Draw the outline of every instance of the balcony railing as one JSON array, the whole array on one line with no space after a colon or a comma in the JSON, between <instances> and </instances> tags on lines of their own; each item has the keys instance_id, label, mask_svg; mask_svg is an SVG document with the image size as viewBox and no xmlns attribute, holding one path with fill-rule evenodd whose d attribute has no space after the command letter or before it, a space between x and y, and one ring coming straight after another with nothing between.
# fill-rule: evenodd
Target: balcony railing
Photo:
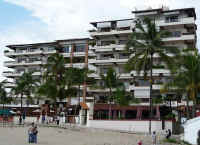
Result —
<instances>
[{"instance_id":1,"label":"balcony railing","mask_svg":"<svg viewBox=\"0 0 200 145\"><path fill-rule=\"evenodd\" d=\"M25 65L39 65L43 63L40 61L23 61L19 62L15 61L7 61L3 63L5 64L4 65L7 67L12 66Z\"/></svg>"}]
</instances>

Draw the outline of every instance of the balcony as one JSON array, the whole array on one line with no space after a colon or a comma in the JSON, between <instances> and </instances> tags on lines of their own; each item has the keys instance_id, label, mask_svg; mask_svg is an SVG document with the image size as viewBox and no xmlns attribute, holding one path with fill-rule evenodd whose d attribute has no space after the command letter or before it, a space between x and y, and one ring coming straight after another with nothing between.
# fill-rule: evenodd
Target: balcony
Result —
<instances>
[{"instance_id":1,"label":"balcony","mask_svg":"<svg viewBox=\"0 0 200 145\"><path fill-rule=\"evenodd\" d=\"M3 75L5 77L18 77L22 75L24 73L22 72L13 72L9 71L7 72L3 72L2 76Z\"/></svg>"},{"instance_id":2,"label":"balcony","mask_svg":"<svg viewBox=\"0 0 200 145\"><path fill-rule=\"evenodd\" d=\"M5 51L4 54L5 56L10 57L16 56L29 55L34 55L47 54L51 54L56 53L56 50L42 51L42 50L28 51L24 50L24 51L17 52L13 51Z\"/></svg>"},{"instance_id":3,"label":"balcony","mask_svg":"<svg viewBox=\"0 0 200 145\"><path fill-rule=\"evenodd\" d=\"M52 54L56 53L56 50L50 50L46 51L43 51L43 54Z\"/></svg>"},{"instance_id":4,"label":"balcony","mask_svg":"<svg viewBox=\"0 0 200 145\"><path fill-rule=\"evenodd\" d=\"M195 20L194 17L184 17L186 18L181 18L176 21L172 22L174 21L170 22L168 22L164 20L156 21L156 24L159 26L165 26L178 25L191 24L195 24Z\"/></svg>"},{"instance_id":5,"label":"balcony","mask_svg":"<svg viewBox=\"0 0 200 145\"><path fill-rule=\"evenodd\" d=\"M104 52L117 51L121 51L125 50L125 45L113 44L109 44L111 45L99 46L94 46L94 48L96 51L97 52Z\"/></svg>"},{"instance_id":6,"label":"balcony","mask_svg":"<svg viewBox=\"0 0 200 145\"><path fill-rule=\"evenodd\" d=\"M11 56L15 56L28 55L37 55L42 53L42 51L41 50L29 51L24 51L26 50L20 52L8 51L4 52L5 56L10 57Z\"/></svg>"},{"instance_id":7,"label":"balcony","mask_svg":"<svg viewBox=\"0 0 200 145\"><path fill-rule=\"evenodd\" d=\"M16 84L11 82L6 82L8 83L4 83L4 86L7 88L12 88L16 86Z\"/></svg>"},{"instance_id":8,"label":"balcony","mask_svg":"<svg viewBox=\"0 0 200 145\"><path fill-rule=\"evenodd\" d=\"M94 64L102 64L117 63L125 63L129 60L128 59L124 59L110 58L104 57L100 59L89 59L89 63Z\"/></svg>"},{"instance_id":9,"label":"balcony","mask_svg":"<svg viewBox=\"0 0 200 145\"><path fill-rule=\"evenodd\" d=\"M153 76L159 76L161 74L164 76L170 76L170 70L166 69L153 69ZM135 76L143 76L144 74L144 73L142 70L141 73L138 75L136 71L131 71L131 75L132 74ZM150 73L148 73L147 76L150 76Z\"/></svg>"},{"instance_id":10,"label":"balcony","mask_svg":"<svg viewBox=\"0 0 200 145\"><path fill-rule=\"evenodd\" d=\"M35 65L39 65L43 63L40 61L27 62L23 61L22 62L12 61L6 61L5 63L4 61L4 65L5 67L9 67L22 66L26 66Z\"/></svg>"},{"instance_id":11,"label":"balcony","mask_svg":"<svg viewBox=\"0 0 200 145\"><path fill-rule=\"evenodd\" d=\"M98 31L96 30L90 31L90 35L93 37L94 36L98 36L113 35L128 34L132 33L132 31L130 28L126 30L118 29L107 31Z\"/></svg>"},{"instance_id":12,"label":"balcony","mask_svg":"<svg viewBox=\"0 0 200 145\"><path fill-rule=\"evenodd\" d=\"M3 72L3 76L6 77L10 77L10 78L14 77L18 77L22 75L24 72L14 72L8 71L10 72ZM33 73L34 76L38 76L41 75L41 72L38 71Z\"/></svg>"},{"instance_id":13,"label":"balcony","mask_svg":"<svg viewBox=\"0 0 200 145\"><path fill-rule=\"evenodd\" d=\"M183 34L179 37L173 37L163 38L164 43L165 42L172 41L179 41L192 40L192 41L196 39L196 37L194 33L181 33Z\"/></svg>"},{"instance_id":14,"label":"balcony","mask_svg":"<svg viewBox=\"0 0 200 145\"><path fill-rule=\"evenodd\" d=\"M73 62L72 67L79 68L84 68L85 67L85 63L74 63ZM71 64L66 64L65 67L71 67Z\"/></svg>"},{"instance_id":15,"label":"balcony","mask_svg":"<svg viewBox=\"0 0 200 145\"><path fill-rule=\"evenodd\" d=\"M150 86L135 86L133 85L129 87L129 91L134 90L134 94L136 98L149 98L150 96ZM153 84L152 87L153 90L160 90L162 87L162 85L158 84Z\"/></svg>"}]
</instances>

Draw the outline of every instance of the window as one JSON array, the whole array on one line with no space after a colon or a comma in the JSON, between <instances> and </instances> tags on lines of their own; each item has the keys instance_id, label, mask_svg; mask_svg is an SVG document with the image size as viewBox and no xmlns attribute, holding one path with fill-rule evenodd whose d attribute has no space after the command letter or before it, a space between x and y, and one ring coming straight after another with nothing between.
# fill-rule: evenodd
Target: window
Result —
<instances>
[{"instance_id":1,"label":"window","mask_svg":"<svg viewBox=\"0 0 200 145\"><path fill-rule=\"evenodd\" d=\"M69 53L70 51L70 46L65 46L63 49L64 54L65 53Z\"/></svg>"},{"instance_id":2,"label":"window","mask_svg":"<svg viewBox=\"0 0 200 145\"><path fill-rule=\"evenodd\" d=\"M30 58L29 59L29 63L36 61L40 61L40 59L36 57L32 57Z\"/></svg>"},{"instance_id":3,"label":"window","mask_svg":"<svg viewBox=\"0 0 200 145\"><path fill-rule=\"evenodd\" d=\"M178 22L179 18L178 20L178 16L168 16L167 18L166 16L165 22L167 23L174 22Z\"/></svg>"},{"instance_id":4,"label":"window","mask_svg":"<svg viewBox=\"0 0 200 145\"><path fill-rule=\"evenodd\" d=\"M175 32L171 32L172 37L180 37L181 36L181 32L179 31L173 31Z\"/></svg>"},{"instance_id":5,"label":"window","mask_svg":"<svg viewBox=\"0 0 200 145\"><path fill-rule=\"evenodd\" d=\"M115 54L102 54L100 58L102 60L108 59L115 58L114 55Z\"/></svg>"},{"instance_id":6,"label":"window","mask_svg":"<svg viewBox=\"0 0 200 145\"><path fill-rule=\"evenodd\" d=\"M76 43L74 52L85 52L85 49L86 45L84 44L77 44Z\"/></svg>"},{"instance_id":7,"label":"window","mask_svg":"<svg viewBox=\"0 0 200 145\"><path fill-rule=\"evenodd\" d=\"M25 62L26 62L26 58L20 57L22 58L18 58L18 63Z\"/></svg>"},{"instance_id":8,"label":"window","mask_svg":"<svg viewBox=\"0 0 200 145\"><path fill-rule=\"evenodd\" d=\"M111 40L109 41L101 41L101 46L104 46L112 44L116 44L115 40Z\"/></svg>"},{"instance_id":9,"label":"window","mask_svg":"<svg viewBox=\"0 0 200 145\"><path fill-rule=\"evenodd\" d=\"M122 45L127 43L127 40L119 40L119 45Z\"/></svg>"},{"instance_id":10,"label":"window","mask_svg":"<svg viewBox=\"0 0 200 145\"><path fill-rule=\"evenodd\" d=\"M119 53L119 59L128 59L129 58L129 54L125 53L121 53L120 55Z\"/></svg>"},{"instance_id":11,"label":"window","mask_svg":"<svg viewBox=\"0 0 200 145\"><path fill-rule=\"evenodd\" d=\"M54 51L56 49L53 47L48 47L48 51Z\"/></svg>"},{"instance_id":12,"label":"window","mask_svg":"<svg viewBox=\"0 0 200 145\"><path fill-rule=\"evenodd\" d=\"M100 73L102 74L106 74L108 70L108 68L100 68Z\"/></svg>"}]
</instances>

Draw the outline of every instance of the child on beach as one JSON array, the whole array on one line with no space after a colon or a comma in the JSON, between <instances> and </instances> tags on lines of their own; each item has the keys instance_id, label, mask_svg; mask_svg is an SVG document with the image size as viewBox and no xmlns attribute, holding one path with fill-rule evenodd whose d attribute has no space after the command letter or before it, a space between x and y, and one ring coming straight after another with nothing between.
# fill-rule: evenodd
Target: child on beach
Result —
<instances>
[{"instance_id":1,"label":"child on beach","mask_svg":"<svg viewBox=\"0 0 200 145\"><path fill-rule=\"evenodd\" d=\"M156 138L156 132L154 131L152 135L152 141L153 145L156 145L156 140L157 136Z\"/></svg>"}]
</instances>

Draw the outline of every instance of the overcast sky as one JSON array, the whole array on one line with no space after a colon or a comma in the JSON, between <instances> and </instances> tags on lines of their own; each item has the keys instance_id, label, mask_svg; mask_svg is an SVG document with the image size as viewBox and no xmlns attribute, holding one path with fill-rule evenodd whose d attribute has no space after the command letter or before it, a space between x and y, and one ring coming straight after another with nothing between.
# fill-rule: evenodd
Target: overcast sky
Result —
<instances>
[{"instance_id":1,"label":"overcast sky","mask_svg":"<svg viewBox=\"0 0 200 145\"><path fill-rule=\"evenodd\" d=\"M199 24L200 0L0 0L0 7L1 11L0 16L0 58L0 80L4 79L1 74L6 68L3 67L3 61L8 60L3 56L3 52L6 48L4 47L9 44L33 43L51 41L61 39L85 37L89 37L88 30L92 28L89 23L93 21L108 20L113 19L130 18L134 16L130 12L136 8L139 9L145 9L149 7L156 8L163 6L161 5L167 6L171 9L178 8L185 8L192 7L196 8L197 18L197 24Z\"/></svg>"}]
</instances>

